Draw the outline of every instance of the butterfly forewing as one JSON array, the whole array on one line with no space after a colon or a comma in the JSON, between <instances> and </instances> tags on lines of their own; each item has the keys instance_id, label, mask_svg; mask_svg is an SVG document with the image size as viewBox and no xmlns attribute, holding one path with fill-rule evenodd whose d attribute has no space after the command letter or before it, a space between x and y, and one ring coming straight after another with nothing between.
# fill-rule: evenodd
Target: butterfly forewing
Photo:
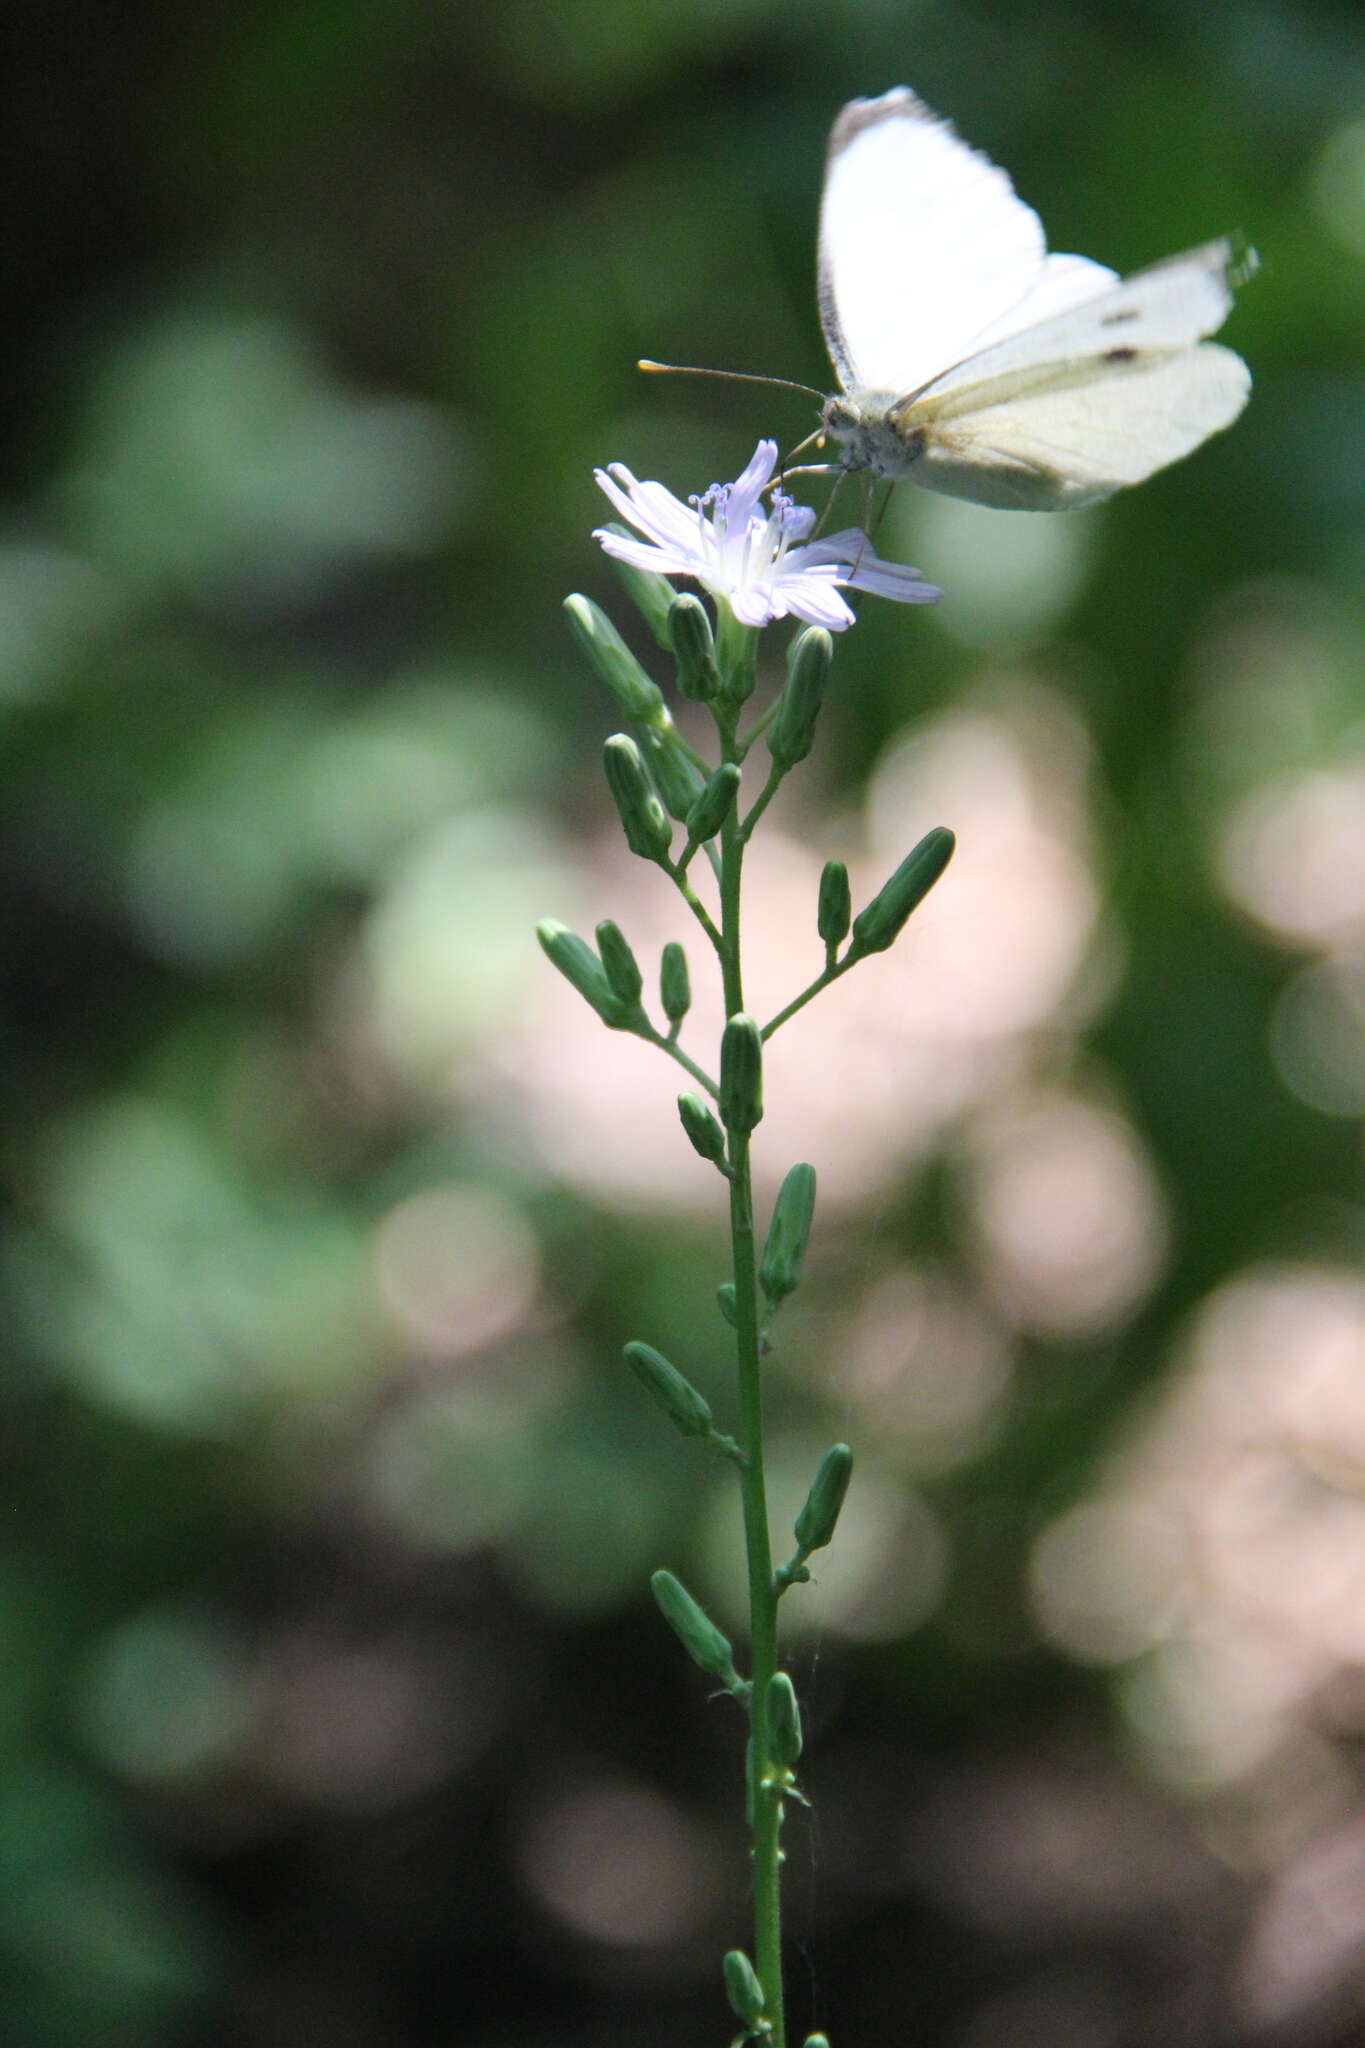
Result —
<instances>
[{"instance_id":1,"label":"butterfly forewing","mask_svg":"<svg viewBox=\"0 0 1365 2048\"><path fill-rule=\"evenodd\" d=\"M819 276L821 313L827 345L842 387L908 391L959 358L1040 281L1046 244L1038 216L1018 198L1006 173L962 142L953 129L903 87L875 101L853 101L841 114L831 135L821 215Z\"/></svg>"}]
</instances>

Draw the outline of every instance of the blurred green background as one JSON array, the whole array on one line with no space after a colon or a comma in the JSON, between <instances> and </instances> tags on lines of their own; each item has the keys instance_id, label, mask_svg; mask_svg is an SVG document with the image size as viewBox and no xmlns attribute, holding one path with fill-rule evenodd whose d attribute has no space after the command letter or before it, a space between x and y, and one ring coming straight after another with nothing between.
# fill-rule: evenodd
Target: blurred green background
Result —
<instances>
[{"instance_id":1,"label":"blurred green background","mask_svg":"<svg viewBox=\"0 0 1365 2048\"><path fill-rule=\"evenodd\" d=\"M1231 229L1262 252L1226 332L1256 377L1244 420L1186 463L1097 512L1032 519L902 493L879 541L948 591L933 614L862 602L812 764L784 790L754 882L756 1007L775 1007L814 969L814 877L836 852L870 888L930 824L957 828L961 854L907 938L783 1034L761 1146L766 1185L805 1155L824 1191L810 1281L788 1313L771 1396L779 1501L791 1505L832 1436L861 1461L839 1545L785 1612L814 1731L811 1822L790 1828L794 2011L835 2040L968 2048L1309 2048L1361 2039L1365 1905L1365 1300L1361 1120L1365 1107L1365 86L1360 15L1346 4L765 5L763 0L323 0L114 9L63 0L9 18L3 144L9 239L0 556L5 1346L0 1392L0 2032L7 2047L682 2048L727 2037L717 1963L746 1917L734 1719L683 1663L643 1591L665 1562L734 1619L731 1490L650 1414L618 1362L626 1337L660 1343L727 1409L715 1184L676 1131L671 1069L580 1016L533 946L533 920L618 918L649 962L681 927L661 881L619 850L597 764L615 713L568 643L558 606L573 587L626 610L596 548L593 464L616 459L685 493L737 473L763 432L791 446L813 423L800 395L638 377L639 353L827 382L810 275L824 134L843 100L906 81L1009 169L1060 247L1127 269Z\"/></svg>"}]
</instances>

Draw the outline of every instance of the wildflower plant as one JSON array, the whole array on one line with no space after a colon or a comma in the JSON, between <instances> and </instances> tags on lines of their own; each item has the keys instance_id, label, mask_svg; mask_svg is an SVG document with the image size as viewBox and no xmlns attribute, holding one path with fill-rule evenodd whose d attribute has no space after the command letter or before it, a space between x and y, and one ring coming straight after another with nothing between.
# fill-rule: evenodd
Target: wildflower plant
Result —
<instances>
[{"instance_id":1,"label":"wildflower plant","mask_svg":"<svg viewBox=\"0 0 1365 2048\"><path fill-rule=\"evenodd\" d=\"M790 1535L775 1544L768 1511L763 1436L763 1371L777 1311L799 1285L815 1212L816 1168L805 1161L789 1166L761 1237L754 1209L750 1151L763 1114L764 1045L815 996L867 956L890 947L953 854L952 832L931 829L856 916L843 863L826 863L811 918L825 961L813 979L764 1024L746 1009L742 955L742 885L746 848L781 782L811 751L833 657L833 636L856 622L846 593L860 590L907 603L933 603L941 594L910 568L880 560L859 529L813 539L815 516L773 483L777 444L763 440L740 477L684 504L658 482L639 482L621 464L596 473L598 483L626 525L597 530L655 638L674 661L676 689L710 712L717 746L707 760L678 731L661 692L601 611L582 595L566 601L570 627L631 727L605 741L604 772L629 848L671 881L717 964L727 1016L718 1048L683 1047L691 996L690 965L681 943L663 947L655 1017L638 960L615 922L598 924L595 947L550 919L537 928L545 954L610 1028L645 1040L681 1066L689 1083L677 1102L684 1137L727 1185L732 1269L718 1290L718 1312L731 1331L736 1369L735 1417L717 1420L706 1398L648 1341L627 1343L624 1362L665 1419L698 1448L733 1465L740 1494L748 1584L748 1671L740 1671L735 1648L673 1572L660 1568L650 1582L660 1612L690 1657L740 1708L747 1724L745 1806L752 1843L753 1952L736 1948L724 1957L723 1986L740 2028L735 2040L786 2048L781 1945L781 1831L787 1802L802 1799L797 1776L804 1741L797 1690L778 1659L779 1602L811 1578L809 1559L832 1540L852 1471L852 1450L840 1442L825 1452ZM784 683L752 716L762 631L784 618L804 622L786 647ZM709 910L690 878L698 857L713 870L718 911ZM768 772L746 806L744 768L761 739ZM712 603L673 587L677 578L698 582ZM828 2048L823 2035L809 2035L804 2048Z\"/></svg>"}]
</instances>

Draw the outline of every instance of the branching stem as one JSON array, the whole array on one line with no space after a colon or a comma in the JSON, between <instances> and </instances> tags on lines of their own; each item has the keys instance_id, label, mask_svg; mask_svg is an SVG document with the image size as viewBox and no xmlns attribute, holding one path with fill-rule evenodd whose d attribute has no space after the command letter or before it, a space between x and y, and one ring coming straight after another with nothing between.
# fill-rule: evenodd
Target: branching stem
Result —
<instances>
[{"instance_id":1,"label":"branching stem","mask_svg":"<svg viewBox=\"0 0 1365 2048\"><path fill-rule=\"evenodd\" d=\"M774 1786L765 1712L767 1691L776 1668L777 1608L765 1481L758 1294L749 1135L732 1129L726 1132L730 1173L730 1210L741 1442L746 1461L740 1472L750 1614L752 1691L749 1702L751 1753L754 1964L763 1992L770 2048L785 2048L780 1895L782 1798ZM743 1009L740 914L741 879L746 832L732 813L723 830L721 846L722 971L727 1019ZM737 759L734 726L718 714L725 760Z\"/></svg>"}]
</instances>

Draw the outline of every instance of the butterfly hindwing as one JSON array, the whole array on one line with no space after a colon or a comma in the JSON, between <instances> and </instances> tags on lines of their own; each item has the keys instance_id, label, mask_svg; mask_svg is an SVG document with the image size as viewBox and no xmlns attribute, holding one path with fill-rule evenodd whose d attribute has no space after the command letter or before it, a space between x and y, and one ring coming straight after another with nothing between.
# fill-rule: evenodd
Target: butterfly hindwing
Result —
<instances>
[{"instance_id":1,"label":"butterfly hindwing","mask_svg":"<svg viewBox=\"0 0 1365 2048\"><path fill-rule=\"evenodd\" d=\"M955 411L937 418L932 400L906 414L906 429L922 439L912 473L926 487L1008 510L1072 509L1098 501L1186 455L1241 412L1250 385L1246 366L1234 352L1213 343L1191 349L1137 355L1121 366L1108 365L1102 376L1082 361L961 389Z\"/></svg>"},{"instance_id":2,"label":"butterfly hindwing","mask_svg":"<svg viewBox=\"0 0 1365 2048\"><path fill-rule=\"evenodd\" d=\"M1172 257L1112 285L1054 317L1033 323L947 367L913 394L917 400L942 397L1035 366L1090 360L1100 367L1130 362L1136 352L1187 350L1220 327L1233 301L1228 278L1231 250L1227 241L1216 241Z\"/></svg>"}]
</instances>

